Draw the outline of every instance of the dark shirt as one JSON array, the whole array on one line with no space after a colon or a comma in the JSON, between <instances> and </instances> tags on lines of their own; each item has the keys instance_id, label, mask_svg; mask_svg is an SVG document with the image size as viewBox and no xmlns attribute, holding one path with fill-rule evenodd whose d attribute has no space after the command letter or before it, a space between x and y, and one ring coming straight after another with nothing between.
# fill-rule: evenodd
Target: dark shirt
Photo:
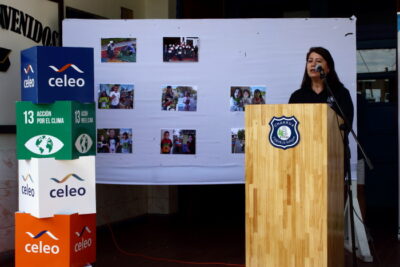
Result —
<instances>
[{"instance_id":1,"label":"dark shirt","mask_svg":"<svg viewBox=\"0 0 400 267\"><path fill-rule=\"evenodd\" d=\"M303 88L297 90L293 92L289 100L289 103L327 103L338 115L342 117L337 105L334 101L328 94L327 90L324 89L321 93L317 94L310 88ZM354 112L354 108L350 94L348 89L341 87L332 89L335 96L342 110L349 121L351 126L353 122Z\"/></svg>"}]
</instances>

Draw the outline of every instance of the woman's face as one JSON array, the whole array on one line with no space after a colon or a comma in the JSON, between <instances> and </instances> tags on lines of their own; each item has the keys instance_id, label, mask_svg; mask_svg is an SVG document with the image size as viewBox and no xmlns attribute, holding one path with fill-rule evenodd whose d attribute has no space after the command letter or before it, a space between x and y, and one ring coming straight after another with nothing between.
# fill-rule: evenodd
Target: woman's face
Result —
<instances>
[{"instance_id":1,"label":"woman's face","mask_svg":"<svg viewBox=\"0 0 400 267\"><path fill-rule=\"evenodd\" d=\"M243 98L248 98L250 96L248 91L244 91L243 96L245 97Z\"/></svg>"},{"instance_id":2,"label":"woman's face","mask_svg":"<svg viewBox=\"0 0 400 267\"><path fill-rule=\"evenodd\" d=\"M318 73L316 70L316 65L321 65L326 75L327 74L329 73L329 68L326 60L320 55L318 53L312 52L309 56L307 60L307 65L306 65L308 77L313 78L320 77L319 71Z\"/></svg>"},{"instance_id":3,"label":"woman's face","mask_svg":"<svg viewBox=\"0 0 400 267\"><path fill-rule=\"evenodd\" d=\"M234 93L234 97L237 98L241 96L241 94L240 89L236 89Z\"/></svg>"},{"instance_id":4,"label":"woman's face","mask_svg":"<svg viewBox=\"0 0 400 267\"><path fill-rule=\"evenodd\" d=\"M255 95L256 98L259 98L260 96L260 91L255 91L254 95Z\"/></svg>"}]
</instances>

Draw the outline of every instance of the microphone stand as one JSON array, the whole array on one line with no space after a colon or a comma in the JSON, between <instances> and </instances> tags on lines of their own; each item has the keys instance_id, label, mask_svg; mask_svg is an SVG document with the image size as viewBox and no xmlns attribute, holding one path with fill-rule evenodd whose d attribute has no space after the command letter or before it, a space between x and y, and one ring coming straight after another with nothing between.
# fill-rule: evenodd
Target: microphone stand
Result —
<instances>
[{"instance_id":1,"label":"microphone stand","mask_svg":"<svg viewBox=\"0 0 400 267\"><path fill-rule=\"evenodd\" d=\"M353 199L352 184L351 171L350 158L351 156L349 144L348 134L351 133L359 148L370 170L372 170L373 166L370 160L367 156L358 139L348 119L344 113L336 98L328 84L324 70L321 68L317 69L320 73L320 77L323 81L328 93L333 99L337 107L344 122L340 127L341 130L344 130L344 136L343 141L345 153L345 166L344 166L347 171L347 190L349 202L350 218L350 224L352 252L352 258L353 266L357 267L357 260L355 240L354 219L354 210Z\"/></svg>"}]
</instances>

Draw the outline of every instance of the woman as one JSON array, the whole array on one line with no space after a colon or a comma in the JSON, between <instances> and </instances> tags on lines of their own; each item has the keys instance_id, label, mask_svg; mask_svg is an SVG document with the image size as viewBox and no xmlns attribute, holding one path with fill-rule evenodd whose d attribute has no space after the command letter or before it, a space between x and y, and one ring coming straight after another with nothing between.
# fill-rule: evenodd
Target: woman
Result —
<instances>
[{"instance_id":1,"label":"woman","mask_svg":"<svg viewBox=\"0 0 400 267\"><path fill-rule=\"evenodd\" d=\"M244 89L243 92L243 99L242 97L243 106L247 105L252 103L250 90L248 89Z\"/></svg>"},{"instance_id":2,"label":"woman","mask_svg":"<svg viewBox=\"0 0 400 267\"><path fill-rule=\"evenodd\" d=\"M265 104L265 102L263 98L260 90L258 89L257 88L254 92L254 96L252 100L252 104Z\"/></svg>"},{"instance_id":3,"label":"woman","mask_svg":"<svg viewBox=\"0 0 400 267\"><path fill-rule=\"evenodd\" d=\"M325 87L324 81L321 79L320 74L316 69L317 64L321 66L325 73L327 82L346 117L348 118L350 125L352 125L354 113L354 109L350 94L349 92L340 81L336 72L333 58L328 50L322 47L311 47L307 54L305 70L301 87L291 95L289 103L326 103L330 105L339 116L342 116L335 102Z\"/></svg>"},{"instance_id":4,"label":"woman","mask_svg":"<svg viewBox=\"0 0 400 267\"><path fill-rule=\"evenodd\" d=\"M102 91L98 100L98 108L101 109L109 109L110 99L106 92L107 91Z\"/></svg>"},{"instance_id":5,"label":"woman","mask_svg":"<svg viewBox=\"0 0 400 267\"><path fill-rule=\"evenodd\" d=\"M237 87L239 88L235 88L235 89L232 96L231 94L230 103L230 110L233 111L243 111L243 101L242 103L243 94L241 88Z\"/></svg>"}]
</instances>

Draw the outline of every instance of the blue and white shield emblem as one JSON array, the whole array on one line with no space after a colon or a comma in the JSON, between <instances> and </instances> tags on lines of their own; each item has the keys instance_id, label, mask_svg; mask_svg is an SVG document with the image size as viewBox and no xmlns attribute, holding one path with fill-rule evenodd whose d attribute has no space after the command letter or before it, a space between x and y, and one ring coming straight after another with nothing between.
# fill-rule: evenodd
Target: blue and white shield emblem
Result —
<instances>
[{"instance_id":1,"label":"blue and white shield emblem","mask_svg":"<svg viewBox=\"0 0 400 267\"><path fill-rule=\"evenodd\" d=\"M269 123L271 128L269 138L271 144L275 147L280 148L286 150L286 149L294 147L299 143L300 139L298 128L299 121L293 116L289 117L281 116L283 117L273 117Z\"/></svg>"}]
</instances>

